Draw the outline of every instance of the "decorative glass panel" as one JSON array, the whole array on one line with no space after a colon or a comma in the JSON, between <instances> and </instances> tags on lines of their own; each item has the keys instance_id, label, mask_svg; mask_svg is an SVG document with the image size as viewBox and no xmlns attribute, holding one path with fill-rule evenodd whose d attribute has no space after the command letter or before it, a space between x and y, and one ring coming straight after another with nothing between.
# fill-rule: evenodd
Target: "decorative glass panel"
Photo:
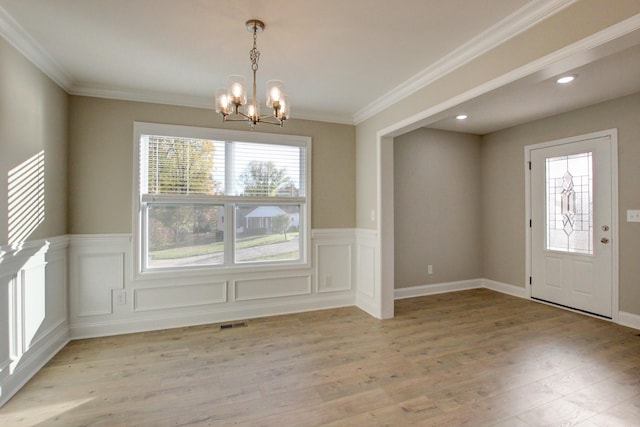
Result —
<instances>
[{"instance_id":1,"label":"decorative glass panel","mask_svg":"<svg viewBox=\"0 0 640 427\"><path fill-rule=\"evenodd\" d=\"M593 254L593 181L592 152L578 154L546 159L546 228L547 234L546 249L572 253Z\"/></svg>"}]
</instances>

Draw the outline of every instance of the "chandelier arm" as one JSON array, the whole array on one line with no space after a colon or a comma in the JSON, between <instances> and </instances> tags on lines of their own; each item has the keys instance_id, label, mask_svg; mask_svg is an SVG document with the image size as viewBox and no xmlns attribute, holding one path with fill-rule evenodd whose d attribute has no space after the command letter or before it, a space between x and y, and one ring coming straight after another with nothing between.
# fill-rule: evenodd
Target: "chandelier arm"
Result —
<instances>
[{"instance_id":1,"label":"chandelier arm","mask_svg":"<svg viewBox=\"0 0 640 427\"><path fill-rule=\"evenodd\" d=\"M255 120L251 117L241 112L235 113L233 114L243 117L241 118L230 118L230 114L223 116L223 120L226 122L244 122L248 121L254 124L261 123L276 125L282 127L285 121L278 119L277 122L266 120L272 117L269 115L261 116L255 119Z\"/></svg>"}]
</instances>

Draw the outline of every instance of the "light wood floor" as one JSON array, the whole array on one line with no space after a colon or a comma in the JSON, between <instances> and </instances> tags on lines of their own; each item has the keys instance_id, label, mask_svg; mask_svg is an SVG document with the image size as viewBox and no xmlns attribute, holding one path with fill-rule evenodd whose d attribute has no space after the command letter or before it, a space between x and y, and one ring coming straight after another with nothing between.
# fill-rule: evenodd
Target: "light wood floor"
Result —
<instances>
[{"instance_id":1,"label":"light wood floor","mask_svg":"<svg viewBox=\"0 0 640 427\"><path fill-rule=\"evenodd\" d=\"M42 425L49 426L120 425L145 426L188 425L306 426L324 424L340 426L394 425L455 426L461 425L540 426L545 425L640 426L640 331L483 289L396 301L396 318L379 322L354 307L251 320L246 327L221 331L212 325L71 342L0 411L0 426Z\"/></svg>"}]
</instances>

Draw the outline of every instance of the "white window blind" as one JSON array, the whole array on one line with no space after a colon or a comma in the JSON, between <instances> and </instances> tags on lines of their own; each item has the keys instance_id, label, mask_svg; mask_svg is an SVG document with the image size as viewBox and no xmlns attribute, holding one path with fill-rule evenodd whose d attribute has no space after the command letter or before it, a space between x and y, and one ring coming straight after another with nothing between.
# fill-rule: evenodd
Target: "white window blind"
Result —
<instances>
[{"instance_id":1,"label":"white window blind","mask_svg":"<svg viewBox=\"0 0 640 427\"><path fill-rule=\"evenodd\" d=\"M311 139L307 137L244 132L144 123L135 123L134 130L137 152L136 243L137 264L139 272L213 268L255 268L278 265L301 265L307 263L310 249L310 195Z\"/></svg>"},{"instance_id":2,"label":"white window blind","mask_svg":"<svg viewBox=\"0 0 640 427\"><path fill-rule=\"evenodd\" d=\"M297 146L246 142L228 142L199 139L146 135L141 138L140 181L141 195L221 195L245 197L260 197L297 198L305 196L305 148Z\"/></svg>"},{"instance_id":3,"label":"white window blind","mask_svg":"<svg viewBox=\"0 0 640 427\"><path fill-rule=\"evenodd\" d=\"M146 136L141 153L144 165L141 169L141 189L144 194L163 195L211 195L220 194L223 183L216 180L215 173L216 167L224 168L224 143L217 141L157 136Z\"/></svg>"},{"instance_id":4,"label":"white window blind","mask_svg":"<svg viewBox=\"0 0 640 427\"><path fill-rule=\"evenodd\" d=\"M297 197L304 196L304 149L300 147L283 145L237 142L231 144L229 151L233 157L232 178L234 187L231 194L236 196L257 197Z\"/></svg>"}]
</instances>

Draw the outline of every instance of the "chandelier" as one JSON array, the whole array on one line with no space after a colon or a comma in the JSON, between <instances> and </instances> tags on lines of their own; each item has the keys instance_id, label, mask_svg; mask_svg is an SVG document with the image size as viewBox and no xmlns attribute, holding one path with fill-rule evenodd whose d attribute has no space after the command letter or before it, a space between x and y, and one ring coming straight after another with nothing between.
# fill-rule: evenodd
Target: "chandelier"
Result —
<instances>
[{"instance_id":1,"label":"chandelier","mask_svg":"<svg viewBox=\"0 0 640 427\"><path fill-rule=\"evenodd\" d=\"M244 76L238 75L232 75L228 77L227 88L216 89L216 112L223 116L223 121L246 121L250 123L252 128L258 123L267 123L282 126L284 122L290 115L290 106L288 98L285 94L282 81L276 80L267 80L266 104L272 111L271 115L261 116L257 97L256 84L256 77L260 53L257 48L257 34L264 30L265 25L262 21L255 19L250 19L245 24L248 31L253 33L253 47L250 51L249 56L253 73L252 98L247 103L247 89Z\"/></svg>"}]
</instances>

